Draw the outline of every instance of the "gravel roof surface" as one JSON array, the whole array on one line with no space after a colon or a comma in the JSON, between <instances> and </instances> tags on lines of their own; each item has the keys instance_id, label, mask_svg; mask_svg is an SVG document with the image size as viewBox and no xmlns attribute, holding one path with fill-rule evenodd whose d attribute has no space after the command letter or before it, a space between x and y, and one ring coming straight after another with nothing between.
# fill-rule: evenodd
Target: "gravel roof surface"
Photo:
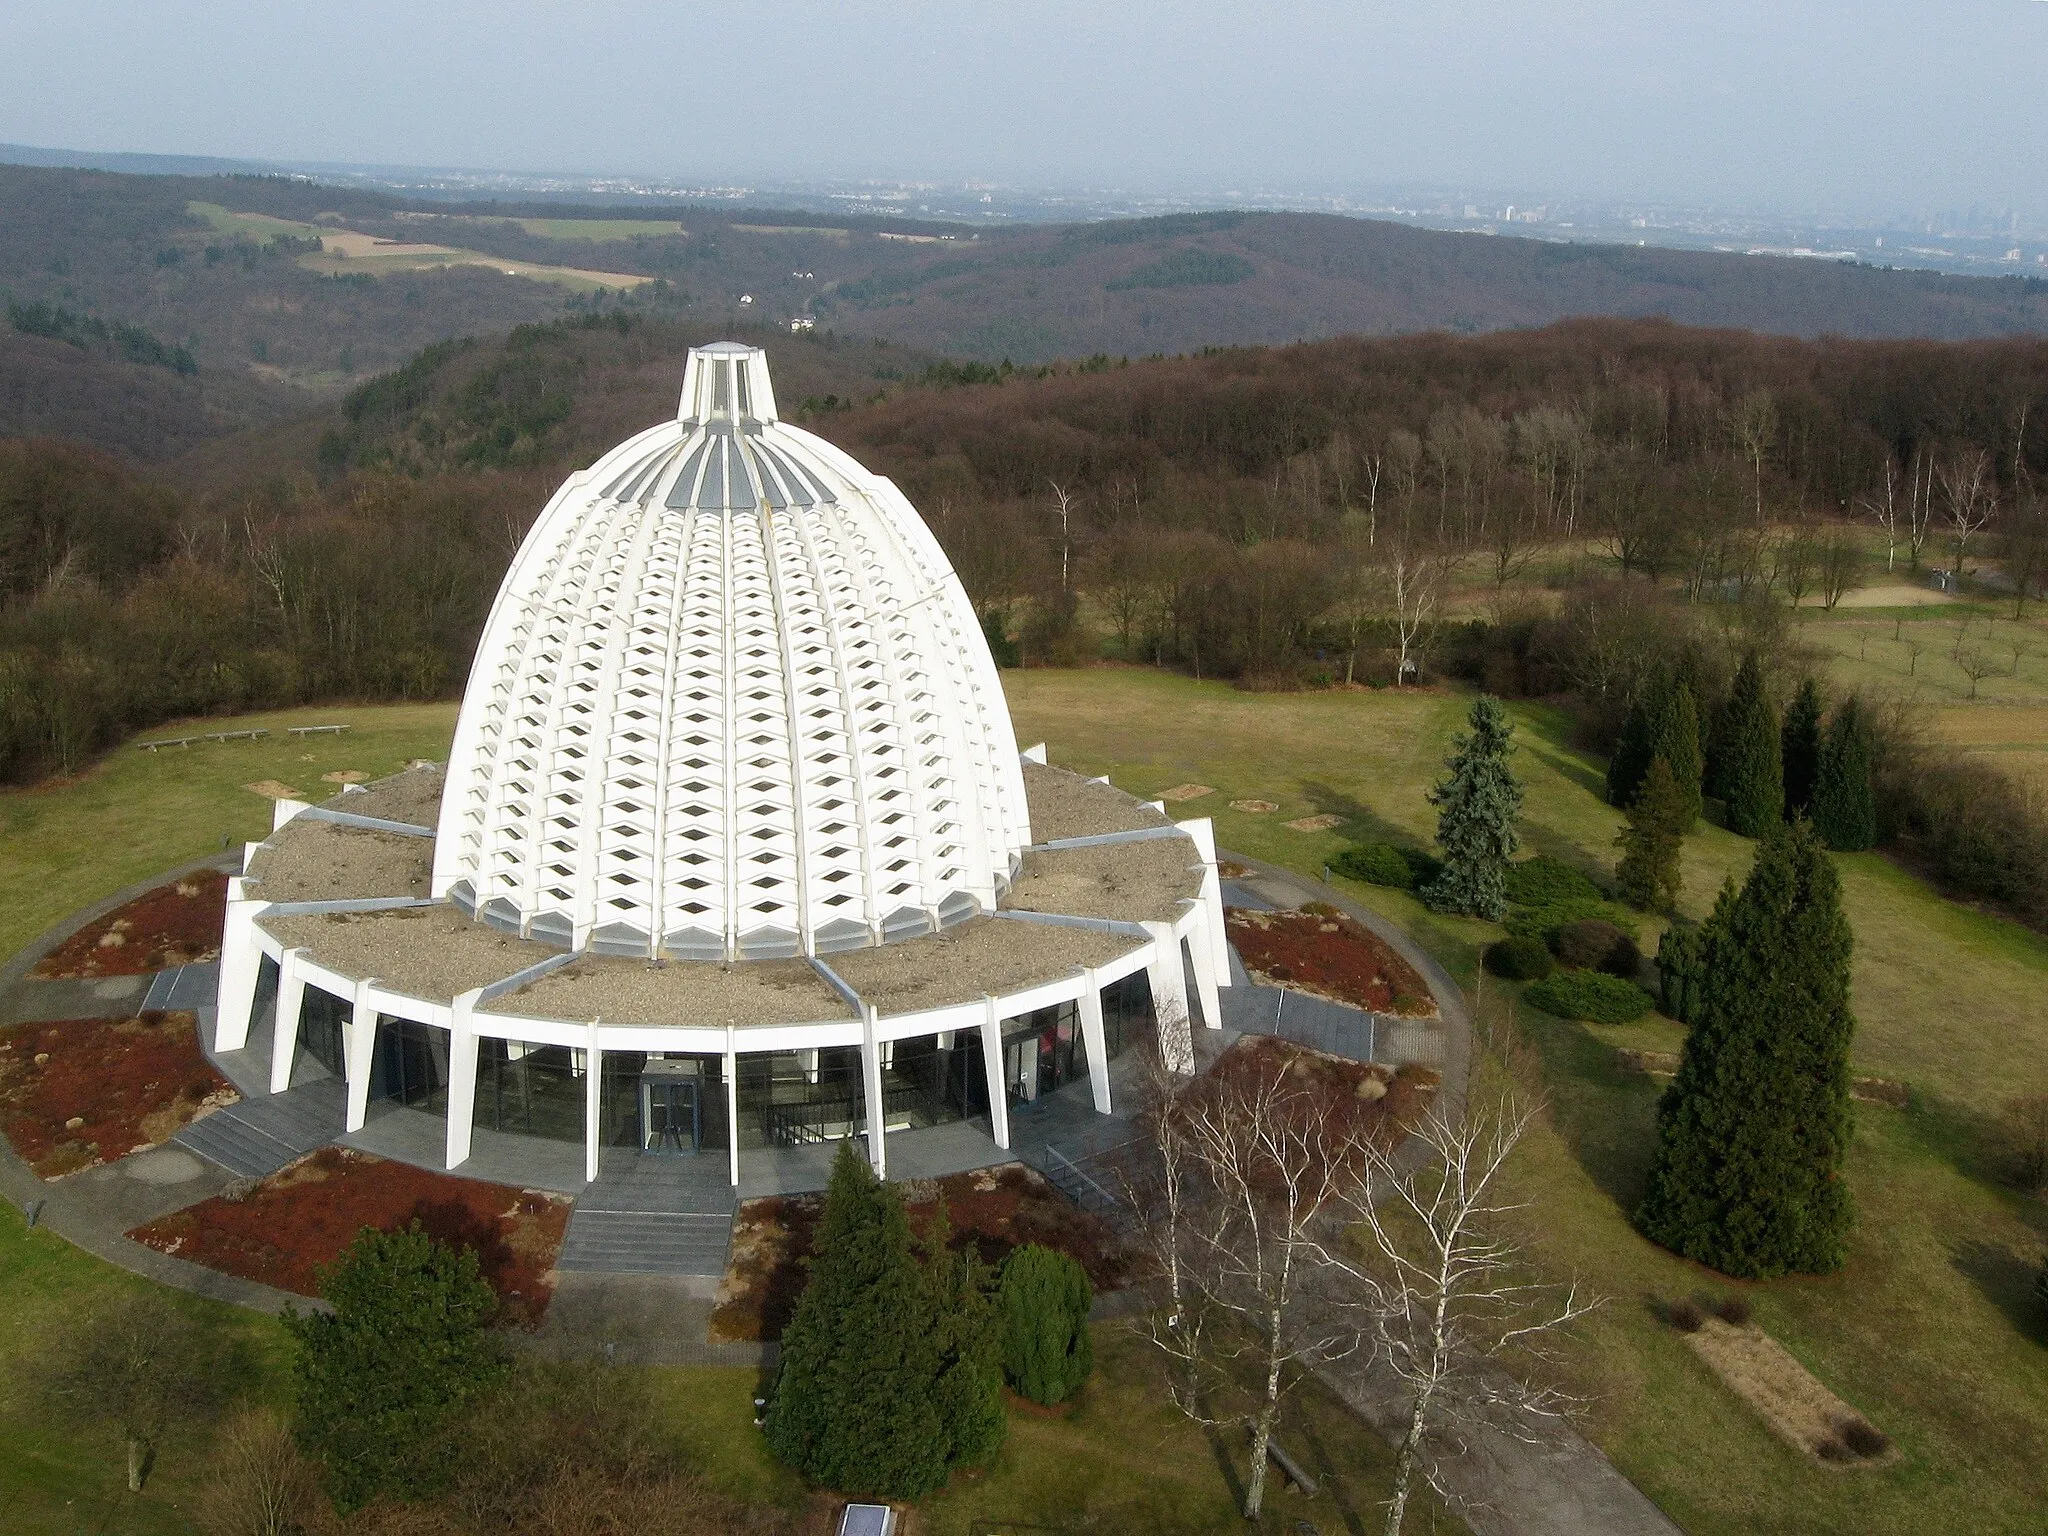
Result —
<instances>
[{"instance_id":1,"label":"gravel roof surface","mask_svg":"<svg viewBox=\"0 0 2048 1536\"><path fill-rule=\"evenodd\" d=\"M1002 905L1006 908L1129 921L1169 921L1179 913L1181 900L1198 896L1201 884L1200 855L1192 840L1181 834L1085 848L1029 852Z\"/></svg>"},{"instance_id":2,"label":"gravel roof surface","mask_svg":"<svg viewBox=\"0 0 2048 1536\"><path fill-rule=\"evenodd\" d=\"M274 832L254 857L248 874L259 883L252 895L271 902L319 901L381 897L426 897L430 886L433 839L346 826L300 817Z\"/></svg>"},{"instance_id":3,"label":"gravel roof surface","mask_svg":"<svg viewBox=\"0 0 2048 1536\"><path fill-rule=\"evenodd\" d=\"M318 964L353 978L374 977L402 992L434 1001L449 1001L458 994L501 979L558 952L549 947L521 939L472 920L450 904L367 913L307 914L266 919L261 925L284 945L304 947Z\"/></svg>"},{"instance_id":4,"label":"gravel roof surface","mask_svg":"<svg viewBox=\"0 0 2048 1536\"><path fill-rule=\"evenodd\" d=\"M709 963L669 961L659 964L631 958L586 955L487 1005L484 1011L623 1025L725 1026L729 1020L744 1025L774 1025L854 1019L858 1016L835 989L804 961L753 961L728 967Z\"/></svg>"},{"instance_id":5,"label":"gravel roof surface","mask_svg":"<svg viewBox=\"0 0 2048 1536\"><path fill-rule=\"evenodd\" d=\"M433 829L437 825L444 780L442 765L430 764L409 769L363 786L360 792L343 792L325 802L321 808Z\"/></svg>"},{"instance_id":6,"label":"gravel roof surface","mask_svg":"<svg viewBox=\"0 0 2048 1536\"><path fill-rule=\"evenodd\" d=\"M1141 945L1142 939L1072 927L996 918L983 918L967 921L936 935L821 957L847 984L884 1014L903 1013L1015 992L1068 974L1075 966L1098 966Z\"/></svg>"},{"instance_id":7,"label":"gravel roof surface","mask_svg":"<svg viewBox=\"0 0 2048 1536\"><path fill-rule=\"evenodd\" d=\"M1129 794L1108 784L1099 784L1071 771L1025 761L1022 765L1032 838L1039 843L1075 837L1169 825L1170 819Z\"/></svg>"}]
</instances>

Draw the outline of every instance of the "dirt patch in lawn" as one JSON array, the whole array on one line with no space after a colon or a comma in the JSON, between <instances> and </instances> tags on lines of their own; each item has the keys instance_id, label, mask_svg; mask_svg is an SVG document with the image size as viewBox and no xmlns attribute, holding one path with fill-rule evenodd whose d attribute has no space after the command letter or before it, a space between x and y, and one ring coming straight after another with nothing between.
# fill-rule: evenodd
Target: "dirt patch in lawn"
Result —
<instances>
[{"instance_id":1,"label":"dirt patch in lawn","mask_svg":"<svg viewBox=\"0 0 2048 1536\"><path fill-rule=\"evenodd\" d=\"M950 1247L957 1251L972 1246L986 1263L997 1265L1016 1247L1032 1242L1070 1255L1085 1267L1097 1292L1114 1291L1129 1283L1134 1256L1106 1221L1077 1207L1033 1169L1013 1163L927 1180L911 1180L902 1186L913 1232L927 1234L943 1198L950 1227ZM741 1206L735 1223L729 1261L709 1324L713 1343L779 1339L806 1284L815 1231L823 1213L823 1193L752 1199Z\"/></svg>"},{"instance_id":2,"label":"dirt patch in lawn","mask_svg":"<svg viewBox=\"0 0 2048 1536\"><path fill-rule=\"evenodd\" d=\"M0 1032L0 1123L13 1146L40 1177L53 1178L118 1159L131 1152L163 1142L195 1116L239 1097L202 1054L193 1013L153 1012L131 1019L87 1019L21 1024Z\"/></svg>"},{"instance_id":3,"label":"dirt patch in lawn","mask_svg":"<svg viewBox=\"0 0 2048 1536\"><path fill-rule=\"evenodd\" d=\"M365 1226L389 1231L417 1220L428 1233L451 1245L476 1249L483 1274L503 1301L505 1320L530 1327L538 1323L553 1293L554 1269L572 1203L546 1193L436 1173L350 1149L324 1147L251 1185L241 1186L129 1232L128 1236L155 1249L221 1271L306 1296L318 1295L318 1269L333 1262Z\"/></svg>"},{"instance_id":4,"label":"dirt patch in lawn","mask_svg":"<svg viewBox=\"0 0 2048 1536\"><path fill-rule=\"evenodd\" d=\"M1254 979L1274 986L1284 986L1358 1008L1410 1017L1433 1017L1437 1011L1427 985L1414 968L1385 942L1360 923L1331 909L1271 912L1226 907L1227 936Z\"/></svg>"},{"instance_id":5,"label":"dirt patch in lawn","mask_svg":"<svg viewBox=\"0 0 2048 1536\"><path fill-rule=\"evenodd\" d=\"M224 925L227 875L208 868L151 891L87 925L43 957L28 974L35 979L81 979L140 974L217 959Z\"/></svg>"},{"instance_id":6,"label":"dirt patch in lawn","mask_svg":"<svg viewBox=\"0 0 2048 1536\"><path fill-rule=\"evenodd\" d=\"M1754 1324L1735 1326L1715 1317L1706 1318L1699 1329L1685 1336L1689 1345L1729 1388L1746 1401L1782 1439L1819 1461L1835 1465L1881 1464L1895 1459L1899 1452L1885 1440L1872 1441L1874 1454L1850 1449L1857 1439L1854 1426L1867 1426L1862 1417L1823 1385L1796 1358Z\"/></svg>"},{"instance_id":7,"label":"dirt patch in lawn","mask_svg":"<svg viewBox=\"0 0 2048 1536\"><path fill-rule=\"evenodd\" d=\"M1857 1102L1878 1104L1894 1108L1905 1108L1910 1100L1910 1092L1904 1083L1870 1076L1851 1079L1850 1097ZM1656 1077L1674 1077L1680 1061L1680 1053L1616 1047L1617 1063L1625 1070Z\"/></svg>"}]
</instances>

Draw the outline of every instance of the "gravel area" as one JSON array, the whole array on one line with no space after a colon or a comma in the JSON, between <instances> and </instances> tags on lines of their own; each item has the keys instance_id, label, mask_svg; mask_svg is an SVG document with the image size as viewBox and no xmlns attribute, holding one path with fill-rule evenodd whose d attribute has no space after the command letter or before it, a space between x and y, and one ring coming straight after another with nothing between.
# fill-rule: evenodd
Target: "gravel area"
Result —
<instances>
[{"instance_id":1,"label":"gravel area","mask_svg":"<svg viewBox=\"0 0 2048 1536\"><path fill-rule=\"evenodd\" d=\"M656 964L645 960L586 955L491 1003L485 1011L581 1022L600 1017L606 1024L680 1026L773 1025L844 1020L858 1017L838 992L804 961L754 961L732 966L672 961Z\"/></svg>"},{"instance_id":2,"label":"gravel area","mask_svg":"<svg viewBox=\"0 0 2048 1536\"><path fill-rule=\"evenodd\" d=\"M325 802L322 808L432 829L437 826L444 781L442 765L428 763L365 785L359 792L344 792Z\"/></svg>"},{"instance_id":3,"label":"gravel area","mask_svg":"<svg viewBox=\"0 0 2048 1536\"><path fill-rule=\"evenodd\" d=\"M1169 921L1179 913L1181 900L1199 895L1201 883L1200 856L1192 840L1179 835L1083 848L1026 853L1021 870L1002 904L1005 908L1128 921Z\"/></svg>"},{"instance_id":4,"label":"gravel area","mask_svg":"<svg viewBox=\"0 0 2048 1536\"><path fill-rule=\"evenodd\" d=\"M300 817L277 830L256 854L248 874L260 884L252 894L269 902L321 901L383 897L426 897L430 889L433 840L404 834L351 827Z\"/></svg>"},{"instance_id":5,"label":"gravel area","mask_svg":"<svg viewBox=\"0 0 2048 1536\"><path fill-rule=\"evenodd\" d=\"M1108 784L1096 783L1066 769L1026 762L1022 765L1032 839L1039 843L1083 836L1168 825L1169 819L1131 795Z\"/></svg>"},{"instance_id":6,"label":"gravel area","mask_svg":"<svg viewBox=\"0 0 2048 1536\"><path fill-rule=\"evenodd\" d=\"M830 955L824 961L855 991L886 1014L898 1014L977 999L986 994L1003 995L1065 975L1076 966L1098 966L1138 946L1143 940L1077 928L995 918L981 918L915 940Z\"/></svg>"},{"instance_id":7,"label":"gravel area","mask_svg":"<svg viewBox=\"0 0 2048 1536\"><path fill-rule=\"evenodd\" d=\"M302 947L323 967L354 978L373 977L404 993L433 1001L448 1001L458 994L501 979L557 953L546 945L523 940L472 920L452 905L440 905L367 913L308 914L267 919L261 925L287 947Z\"/></svg>"}]
</instances>

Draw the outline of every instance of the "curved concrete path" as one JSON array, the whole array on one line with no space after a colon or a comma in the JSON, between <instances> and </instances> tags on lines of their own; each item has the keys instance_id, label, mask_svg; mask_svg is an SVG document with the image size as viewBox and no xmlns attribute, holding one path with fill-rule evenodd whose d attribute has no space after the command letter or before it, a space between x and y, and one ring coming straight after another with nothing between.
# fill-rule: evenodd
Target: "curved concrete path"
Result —
<instances>
[{"instance_id":1,"label":"curved concrete path","mask_svg":"<svg viewBox=\"0 0 2048 1536\"><path fill-rule=\"evenodd\" d=\"M1569 1429L1535 1445L1489 1427L1470 1435L1463 1454L1446 1459L1440 1470L1457 1510L1476 1536L1679 1536L1680 1530L1590 1442ZM1416 967L1428 982L1443 1020L1445 1055L1443 1092L1462 1107L1476 1050L1472 1021L1462 989L1416 940L1388 919L1313 878L1219 848L1219 856L1250 871L1236 883L1282 906L1324 901L1362 923ZM1409 1397L1389 1371L1324 1369L1318 1377L1392 1445L1406 1430Z\"/></svg>"}]
</instances>

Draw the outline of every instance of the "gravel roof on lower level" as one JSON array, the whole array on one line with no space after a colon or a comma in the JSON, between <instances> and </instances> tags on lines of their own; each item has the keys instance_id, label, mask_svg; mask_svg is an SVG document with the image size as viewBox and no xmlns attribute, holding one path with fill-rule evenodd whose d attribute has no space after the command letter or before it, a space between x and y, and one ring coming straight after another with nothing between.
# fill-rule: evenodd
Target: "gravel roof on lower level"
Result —
<instances>
[{"instance_id":1,"label":"gravel roof on lower level","mask_svg":"<svg viewBox=\"0 0 2048 1536\"><path fill-rule=\"evenodd\" d=\"M345 791L324 803L326 809L433 829L437 824L445 778L441 764L424 763L363 786L359 790Z\"/></svg>"},{"instance_id":2,"label":"gravel roof on lower level","mask_svg":"<svg viewBox=\"0 0 2048 1536\"><path fill-rule=\"evenodd\" d=\"M1191 839L1181 833L1074 849L1029 851L1001 906L1005 908L1128 921L1171 921L1180 913L1182 901L1199 895L1201 884L1200 853Z\"/></svg>"},{"instance_id":3,"label":"gravel roof on lower level","mask_svg":"<svg viewBox=\"0 0 2048 1536\"><path fill-rule=\"evenodd\" d=\"M1099 966L1143 944L1142 939L1070 926L1000 918L980 918L914 941L838 953L823 958L826 964L859 995L886 1015L913 1012L1014 992L1056 979L1078 966Z\"/></svg>"},{"instance_id":4,"label":"gravel roof on lower level","mask_svg":"<svg viewBox=\"0 0 2048 1536\"><path fill-rule=\"evenodd\" d=\"M1071 771L1027 761L1022 766L1033 842L1039 843L1104 833L1167 826L1170 819L1135 797L1107 783L1098 783Z\"/></svg>"},{"instance_id":5,"label":"gravel roof on lower level","mask_svg":"<svg viewBox=\"0 0 2048 1536\"><path fill-rule=\"evenodd\" d=\"M441 1001L505 978L558 952L474 921L450 904L371 912L307 914L262 919L262 926L287 947L302 947L317 965L357 979L372 977L407 995Z\"/></svg>"},{"instance_id":6,"label":"gravel roof on lower level","mask_svg":"<svg viewBox=\"0 0 2048 1536\"><path fill-rule=\"evenodd\" d=\"M392 897L427 897L431 882L432 839L404 834L351 827L301 816L280 829L256 852L247 874L258 884L250 895L268 902L301 902Z\"/></svg>"},{"instance_id":7,"label":"gravel roof on lower level","mask_svg":"<svg viewBox=\"0 0 2048 1536\"><path fill-rule=\"evenodd\" d=\"M486 1005L485 1011L582 1022L598 1019L609 1025L703 1026L796 1024L858 1018L853 1008L805 961L757 961L726 965L585 955Z\"/></svg>"}]
</instances>

